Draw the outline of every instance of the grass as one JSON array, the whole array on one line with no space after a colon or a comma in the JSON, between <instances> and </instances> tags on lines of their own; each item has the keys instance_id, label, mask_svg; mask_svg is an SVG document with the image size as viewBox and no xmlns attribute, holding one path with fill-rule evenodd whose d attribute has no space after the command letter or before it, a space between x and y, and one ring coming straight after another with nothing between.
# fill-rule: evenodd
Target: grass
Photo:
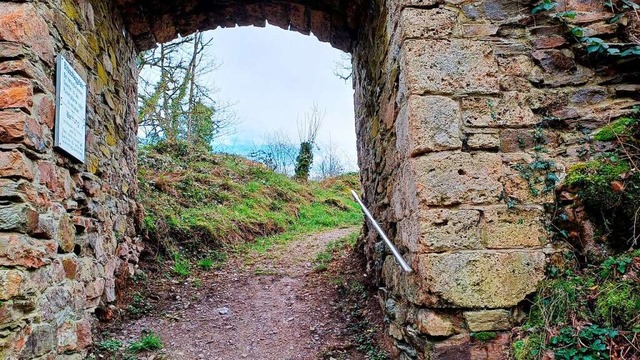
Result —
<instances>
[{"instance_id":1,"label":"grass","mask_svg":"<svg viewBox=\"0 0 640 360\"><path fill-rule=\"evenodd\" d=\"M358 174L350 174L320 182L313 181L302 183L276 173L259 164L239 156L201 153L176 156L150 148L141 148L139 154L139 175L140 201L145 208L146 214L142 224L145 230L150 250L170 254L180 252L188 258L200 258L203 262L201 268L207 270L209 261L200 254L255 241L253 247L263 252L273 244L288 241L299 234L320 231L325 229L358 224L362 222L362 215L356 203L350 198L349 189L358 187ZM223 262L212 257L211 269ZM179 264L176 273L185 274L187 269Z\"/></svg>"},{"instance_id":2,"label":"grass","mask_svg":"<svg viewBox=\"0 0 640 360\"><path fill-rule=\"evenodd\" d=\"M162 349L163 345L161 340L159 336L154 333L150 331L142 335L140 339L132 343L128 346L127 350L135 353L145 351L149 351Z\"/></svg>"},{"instance_id":3,"label":"grass","mask_svg":"<svg viewBox=\"0 0 640 360\"><path fill-rule=\"evenodd\" d=\"M174 253L173 258L174 262L172 267L172 271L177 275L185 277L190 275L191 273L191 266L189 260L185 259L180 253Z\"/></svg>"},{"instance_id":4,"label":"grass","mask_svg":"<svg viewBox=\"0 0 640 360\"><path fill-rule=\"evenodd\" d=\"M630 339L634 339L640 331L638 324L640 317L640 285L636 277L640 270L640 249L614 257L611 257L599 265L591 264L575 264L569 261L564 269L551 268L549 279L545 280L531 301L531 308L524 324L515 330L516 336L511 348L515 360L537 360L550 353L557 359L608 359L610 354L616 358L623 358L635 345L631 344Z\"/></svg>"},{"instance_id":5,"label":"grass","mask_svg":"<svg viewBox=\"0 0 640 360\"><path fill-rule=\"evenodd\" d=\"M115 352L121 349L123 345L121 341L114 339L106 339L102 341L101 341L96 344L96 347L101 350L109 352Z\"/></svg>"},{"instance_id":6,"label":"grass","mask_svg":"<svg viewBox=\"0 0 640 360\"><path fill-rule=\"evenodd\" d=\"M323 271L327 270L329 265L333 259L335 253L345 248L354 246L356 242L359 232L353 232L347 236L330 242L326 244L325 250L317 254L314 263L314 269L318 271Z\"/></svg>"}]
</instances>

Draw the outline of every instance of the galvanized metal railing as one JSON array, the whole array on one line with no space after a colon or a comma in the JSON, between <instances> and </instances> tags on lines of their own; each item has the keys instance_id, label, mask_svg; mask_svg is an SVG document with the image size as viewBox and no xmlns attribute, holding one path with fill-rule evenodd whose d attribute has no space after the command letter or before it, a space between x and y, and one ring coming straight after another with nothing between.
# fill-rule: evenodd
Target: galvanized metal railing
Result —
<instances>
[{"instance_id":1,"label":"galvanized metal railing","mask_svg":"<svg viewBox=\"0 0 640 360\"><path fill-rule=\"evenodd\" d=\"M397 261L404 271L408 272L412 272L411 268L406 262L392 242L388 238L377 222L373 217L367 208L354 190L351 190L352 195L361 207L364 213L365 214L391 251Z\"/></svg>"}]
</instances>

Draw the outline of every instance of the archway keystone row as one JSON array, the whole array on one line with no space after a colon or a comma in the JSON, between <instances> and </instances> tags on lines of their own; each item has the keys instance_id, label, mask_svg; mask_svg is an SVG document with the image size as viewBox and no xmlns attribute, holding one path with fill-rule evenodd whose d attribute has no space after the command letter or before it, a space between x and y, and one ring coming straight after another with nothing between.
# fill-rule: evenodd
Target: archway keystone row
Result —
<instances>
[{"instance_id":1,"label":"archway keystone row","mask_svg":"<svg viewBox=\"0 0 640 360\"><path fill-rule=\"evenodd\" d=\"M63 0L32 2L0 1L0 356L7 359L38 358L82 358L91 342L91 325L96 317L108 316L117 298L117 284L134 270L142 244L137 236L142 212L136 199L136 54L160 41L219 26L271 24L317 37L353 54L356 121L363 196L373 213L416 271L404 274L383 247L374 231L365 226L364 248L371 276L382 288L385 309L391 321L387 330L398 348L397 359L504 359L511 326L519 321L519 305L544 277L544 269L552 251L544 221L544 205L553 201L553 192L530 180L520 170L535 161L554 161L552 170L558 178L589 149L583 133L627 112L639 102L632 70L587 67L573 54L571 44L557 36L557 25L543 16L533 20L530 4L505 0L463 1L444 0L330 1L131 1ZM52 148L55 107L55 55L63 55L88 85L86 163L78 163ZM597 1L566 1L564 6L579 10L577 21L595 32L612 32ZM471 340L471 332L498 331L497 338L484 344ZM551 118L561 126L544 127Z\"/></svg>"}]
</instances>

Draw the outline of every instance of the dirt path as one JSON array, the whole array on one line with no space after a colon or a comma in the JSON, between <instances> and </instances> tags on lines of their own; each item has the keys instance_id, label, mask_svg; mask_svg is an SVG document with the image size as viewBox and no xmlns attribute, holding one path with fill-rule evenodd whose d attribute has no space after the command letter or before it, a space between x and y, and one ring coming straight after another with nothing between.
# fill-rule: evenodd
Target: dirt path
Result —
<instances>
[{"instance_id":1,"label":"dirt path","mask_svg":"<svg viewBox=\"0 0 640 360\"><path fill-rule=\"evenodd\" d=\"M232 258L218 271L201 274L200 280L203 285L194 290L193 281L181 283L175 280L170 280L164 291L157 291L159 311L137 320L122 323L110 331L109 336L125 343L138 339L143 331L150 330L161 336L165 348L158 353L138 357L149 359L157 357L171 359L319 359L331 349L343 349L344 359L364 359L363 354L357 354L347 335L349 324L340 314L336 300L336 291L325 274L313 270L313 262L317 254L325 249L327 243L347 236L358 229L348 228L310 235L283 245L277 245L264 254L252 252Z\"/></svg>"}]
</instances>

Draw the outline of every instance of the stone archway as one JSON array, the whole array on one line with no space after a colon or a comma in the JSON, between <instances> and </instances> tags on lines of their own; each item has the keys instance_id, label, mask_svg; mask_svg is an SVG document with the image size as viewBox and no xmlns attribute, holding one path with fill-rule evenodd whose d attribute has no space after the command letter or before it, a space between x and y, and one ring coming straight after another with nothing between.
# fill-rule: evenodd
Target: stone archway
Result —
<instances>
[{"instance_id":1,"label":"stone archway","mask_svg":"<svg viewBox=\"0 0 640 360\"><path fill-rule=\"evenodd\" d=\"M508 333L499 333L494 340L481 344L470 341L470 332L508 330L518 317L514 310L543 277L549 248L542 204L551 202L554 194L530 179L546 173L521 173L520 169L536 161L554 161L548 171L561 178L566 165L577 160L584 146L578 140L580 132L626 112L635 103L632 78L621 77L613 81L608 73L595 71L576 60L567 41L555 34L554 24L543 18L534 23L529 4L502 0L466 1L404 0L372 1L231 1L64 0L35 2L0 2L0 354L4 358L81 358L90 342L92 314L104 315L116 298L116 282L134 268L140 248L136 234L141 212L136 199L136 56L139 51L182 34L223 26L272 24L315 36L353 54L358 151L364 199L416 271L405 275L381 246L375 233L367 228L365 246L370 272L385 289L384 299L391 322L388 331L402 350L402 358L461 359L499 358L508 343ZM75 162L53 148L55 83L54 56L62 53L88 85L86 149L86 163ZM580 12L578 20L597 31L609 31L597 1L566 2ZM564 123L562 127L548 128L541 125L550 117Z\"/></svg>"}]
</instances>

